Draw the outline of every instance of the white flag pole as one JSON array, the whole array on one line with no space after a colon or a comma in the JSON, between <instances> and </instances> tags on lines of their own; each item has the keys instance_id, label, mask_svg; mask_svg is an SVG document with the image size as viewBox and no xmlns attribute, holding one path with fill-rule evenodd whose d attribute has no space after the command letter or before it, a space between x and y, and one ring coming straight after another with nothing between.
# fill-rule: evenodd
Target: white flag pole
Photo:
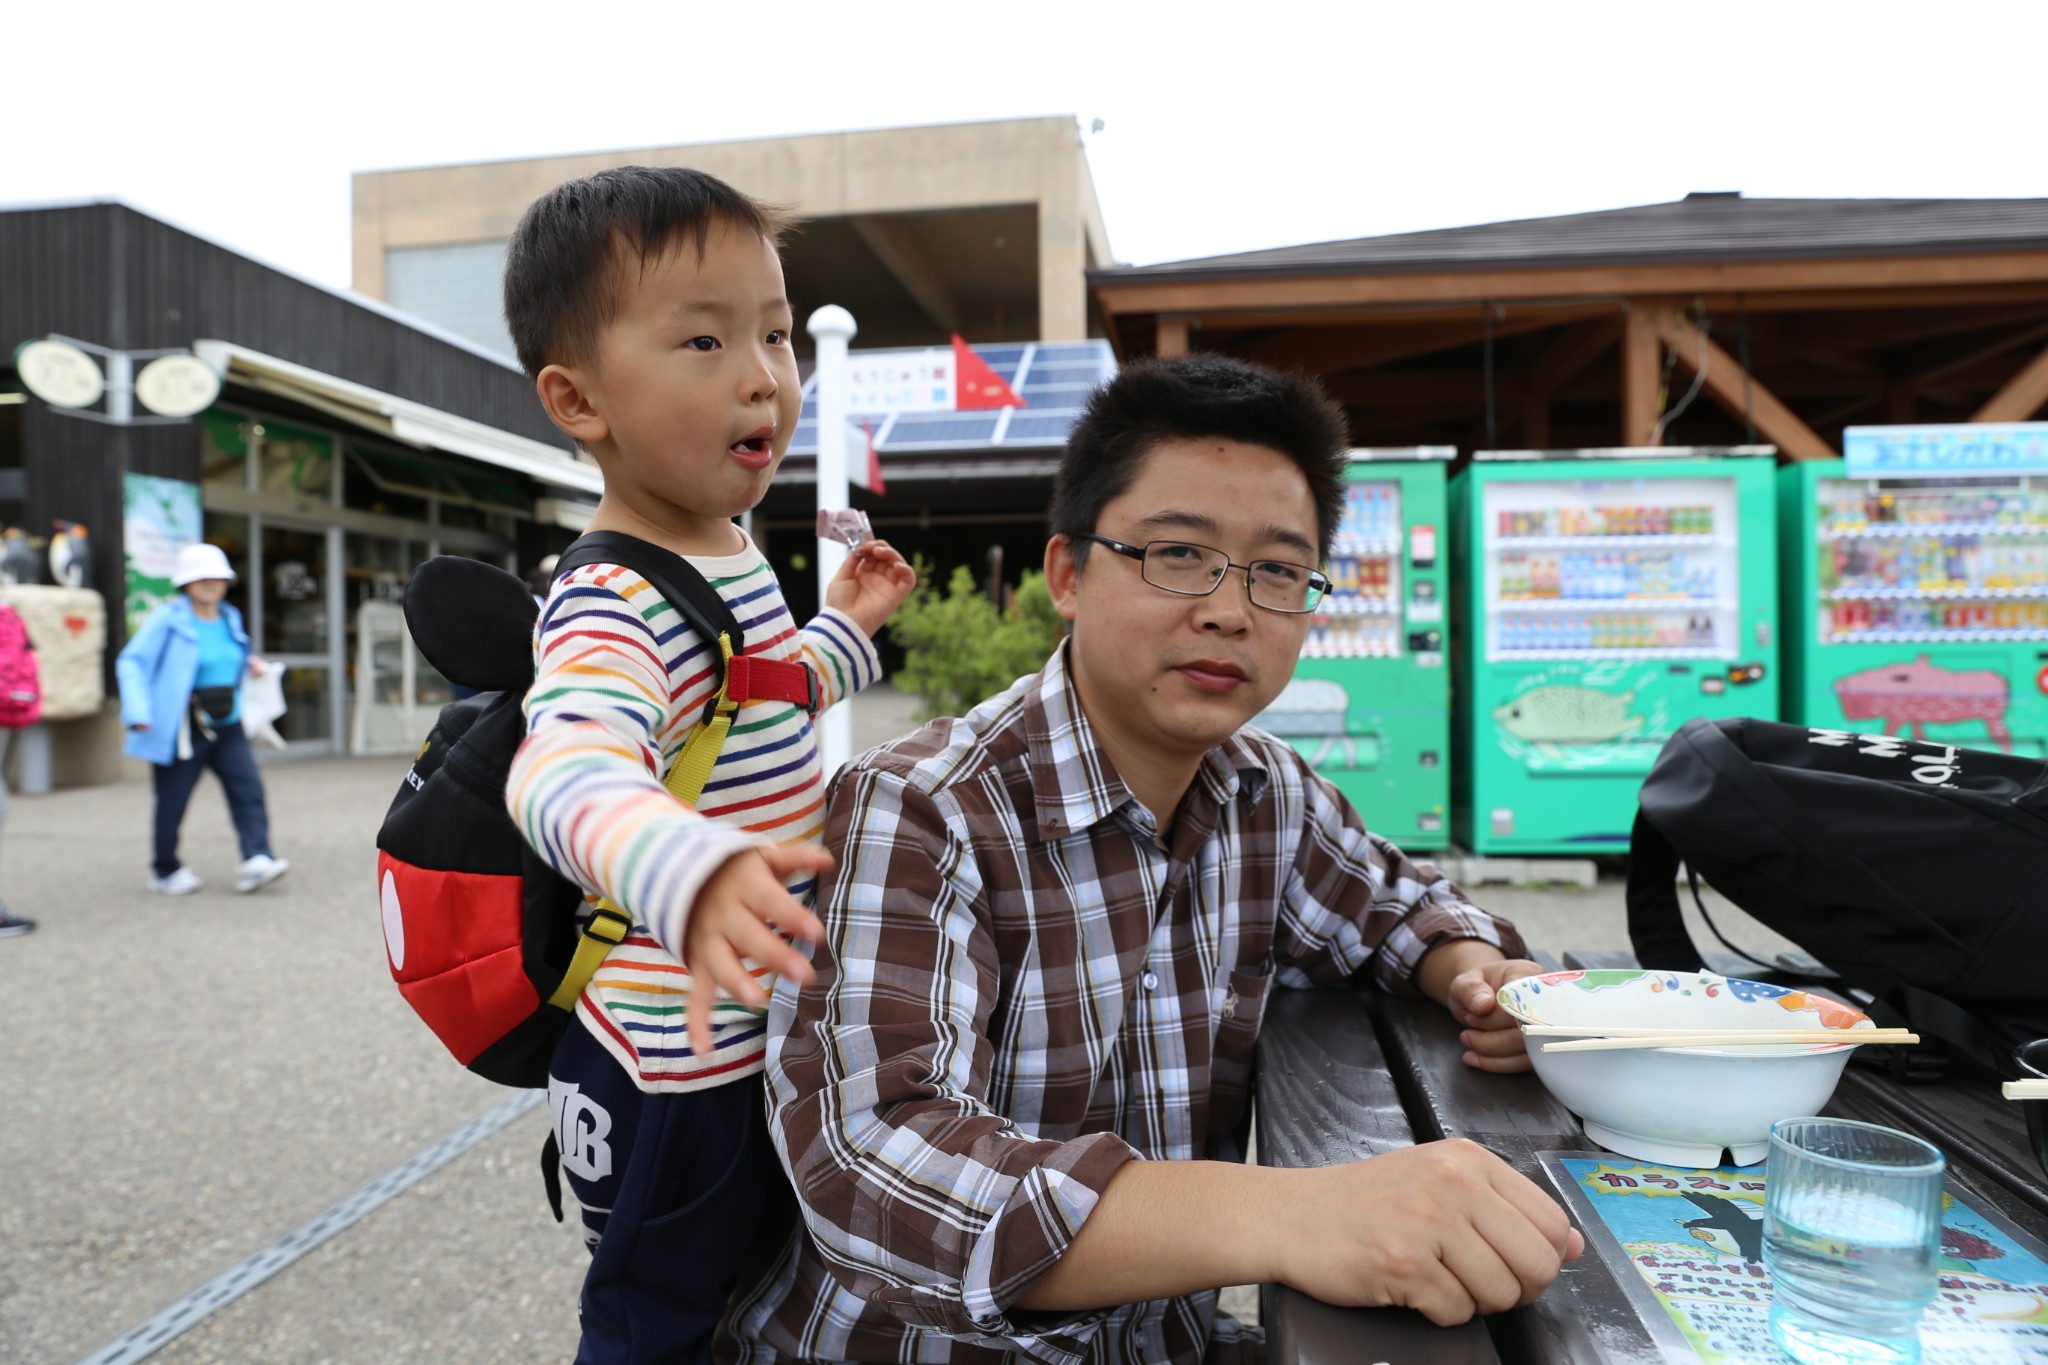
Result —
<instances>
[{"instance_id":1,"label":"white flag pole","mask_svg":"<svg viewBox=\"0 0 2048 1365\"><path fill-rule=\"evenodd\" d=\"M842 307L827 304L809 317L806 328L816 344L815 376L817 456L816 506L821 510L843 508L849 505L845 434L849 412L849 343L858 330L853 316ZM832 708L818 719L821 756L827 780L851 757L851 701ZM821 608L828 585L846 558L847 548L835 539L818 539L818 583Z\"/></svg>"}]
</instances>

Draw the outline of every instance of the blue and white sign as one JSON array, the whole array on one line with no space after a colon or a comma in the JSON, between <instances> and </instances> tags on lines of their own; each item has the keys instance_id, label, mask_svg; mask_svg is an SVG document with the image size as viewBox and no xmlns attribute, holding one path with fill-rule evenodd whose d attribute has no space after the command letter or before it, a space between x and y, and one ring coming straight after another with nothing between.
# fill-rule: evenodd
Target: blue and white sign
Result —
<instances>
[{"instance_id":1,"label":"blue and white sign","mask_svg":"<svg viewBox=\"0 0 2048 1365\"><path fill-rule=\"evenodd\" d=\"M1872 426L1850 426L1843 433L1847 475L1856 478L1871 478L1987 474L2048 474L2048 422L2027 423Z\"/></svg>"}]
</instances>

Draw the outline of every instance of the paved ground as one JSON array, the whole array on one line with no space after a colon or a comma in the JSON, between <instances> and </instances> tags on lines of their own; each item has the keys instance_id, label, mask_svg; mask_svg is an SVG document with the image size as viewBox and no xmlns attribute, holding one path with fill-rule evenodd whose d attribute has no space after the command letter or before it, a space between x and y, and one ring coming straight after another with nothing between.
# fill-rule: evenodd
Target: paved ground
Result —
<instances>
[{"instance_id":1,"label":"paved ground","mask_svg":"<svg viewBox=\"0 0 2048 1365\"><path fill-rule=\"evenodd\" d=\"M0 1362L69 1362L97 1348L506 1098L509 1093L470 1077L447 1057L390 986L371 875L373 832L405 766L402 760L349 759L270 765L266 770L278 848L295 866L284 882L250 897L232 893L233 840L216 787L208 782L187 821L185 857L209 885L184 900L145 894L149 789L134 783L18 799L0 842L0 894L42 928L0 946ZM566 1361L573 1355L575 1294L585 1256L575 1234L549 1220L537 1172L545 1122L533 1111L161 1349L159 1362ZM1581 892L1489 887L1478 899L1516 920L1545 948L1626 946L1618 881ZM908 706L890 696L862 703L855 736L865 746L908 726Z\"/></svg>"}]
</instances>

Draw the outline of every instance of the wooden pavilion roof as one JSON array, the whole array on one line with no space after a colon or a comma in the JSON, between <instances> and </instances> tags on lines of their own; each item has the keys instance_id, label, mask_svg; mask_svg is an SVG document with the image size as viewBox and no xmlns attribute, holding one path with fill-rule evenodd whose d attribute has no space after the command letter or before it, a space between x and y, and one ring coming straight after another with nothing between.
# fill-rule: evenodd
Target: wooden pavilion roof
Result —
<instances>
[{"instance_id":1,"label":"wooden pavilion roof","mask_svg":"<svg viewBox=\"0 0 2048 1365\"><path fill-rule=\"evenodd\" d=\"M1318 373L1349 410L1360 443L1552 446L1772 440L1793 459L1833 455L1849 421L2021 421L2048 398L2048 200L1757 200L1716 192L1669 203L1090 271L1091 286L1110 338L1123 356L1200 347ZM1700 400L1678 410L1697 377Z\"/></svg>"}]
</instances>

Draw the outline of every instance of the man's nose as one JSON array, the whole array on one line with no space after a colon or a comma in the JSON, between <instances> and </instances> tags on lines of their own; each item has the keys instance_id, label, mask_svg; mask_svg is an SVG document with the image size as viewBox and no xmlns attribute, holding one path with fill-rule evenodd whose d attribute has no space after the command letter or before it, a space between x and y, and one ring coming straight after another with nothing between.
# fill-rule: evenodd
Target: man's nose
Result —
<instances>
[{"instance_id":1,"label":"man's nose","mask_svg":"<svg viewBox=\"0 0 2048 1365\"><path fill-rule=\"evenodd\" d=\"M1198 628L1226 633L1239 633L1250 626L1252 612L1256 610L1249 598L1249 588L1246 575L1241 570L1231 569L1211 593L1197 600L1195 622Z\"/></svg>"}]
</instances>

